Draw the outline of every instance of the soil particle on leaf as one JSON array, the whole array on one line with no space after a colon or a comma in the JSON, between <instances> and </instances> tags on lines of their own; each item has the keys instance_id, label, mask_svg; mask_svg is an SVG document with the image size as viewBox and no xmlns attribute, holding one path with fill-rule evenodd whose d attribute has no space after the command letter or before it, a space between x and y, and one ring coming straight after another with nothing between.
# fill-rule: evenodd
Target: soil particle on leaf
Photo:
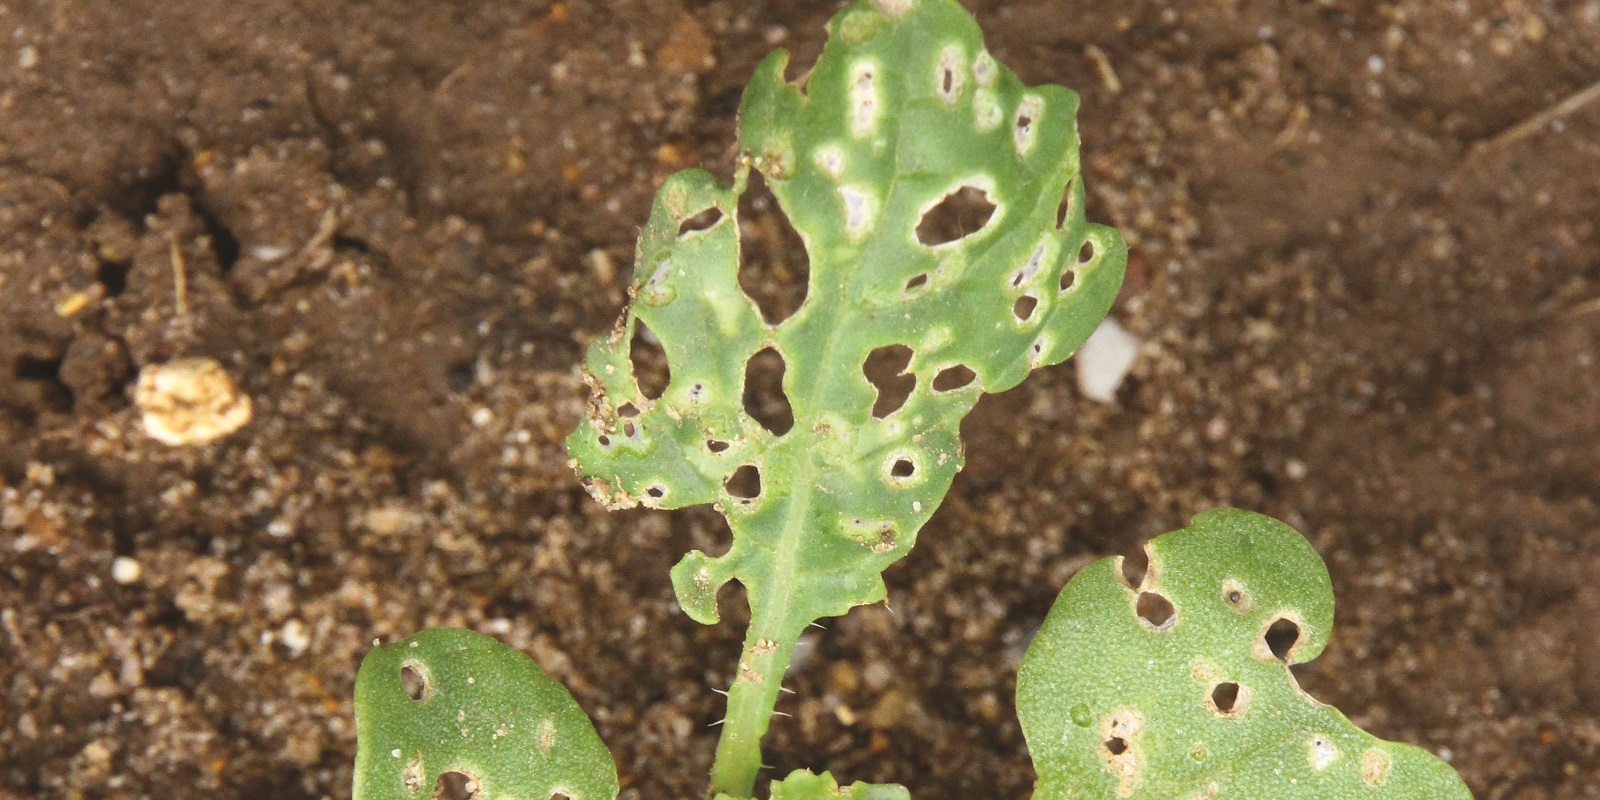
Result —
<instances>
[{"instance_id":1,"label":"soil particle on leaf","mask_svg":"<svg viewBox=\"0 0 1600 800\"><path fill-rule=\"evenodd\" d=\"M615 753L629 799L701 793L742 635L738 592L723 592L720 627L697 626L676 608L667 570L686 550L726 548L727 529L711 510L605 512L569 471L561 442L583 413L582 344L605 333L625 299L634 237L661 178L696 164L728 175L739 92L761 55L780 44L810 64L833 6L649 0L442 4L62 0L0 8L0 363L0 796L337 798L350 790L353 673L367 647L435 624L474 627L520 647L571 688ZM1019 658L1061 585L1091 558L1127 552L1209 506L1236 505L1279 516L1308 534L1330 564L1341 606L1333 646L1296 673L1304 687L1376 733L1446 754L1480 797L1587 798L1600 768L1600 682L1585 656L1600 645L1600 481L1600 104L1586 104L1525 135L1501 136L1594 83L1600 53L1597 3L1399 2L1374 11L1343 4L982 2L972 2L993 53L1030 83L1059 82L1079 89L1088 216L1120 227L1131 245L1129 279L1113 315L1143 343L1112 404L1088 401L1065 366L981 402L965 425L967 467L908 558L886 574L890 602L829 622L792 674L767 743L772 776L803 766L850 780L905 782L916 798L1027 797L1034 779L1010 705ZM203 448L169 447L142 435L135 381L143 369L184 358L212 358L253 401L251 423ZM776 267L771 299L806 296L783 226L758 224L746 249Z\"/></svg>"}]
</instances>

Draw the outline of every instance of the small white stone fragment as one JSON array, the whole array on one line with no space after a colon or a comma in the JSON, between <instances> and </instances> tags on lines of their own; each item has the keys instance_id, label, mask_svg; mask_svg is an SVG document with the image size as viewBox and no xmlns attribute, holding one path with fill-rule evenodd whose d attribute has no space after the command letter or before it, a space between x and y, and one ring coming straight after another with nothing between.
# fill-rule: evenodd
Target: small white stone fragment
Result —
<instances>
[{"instance_id":1,"label":"small white stone fragment","mask_svg":"<svg viewBox=\"0 0 1600 800\"><path fill-rule=\"evenodd\" d=\"M142 565L136 560L126 556L118 556L113 560L111 574L113 579L117 584L127 585L136 583L142 578Z\"/></svg>"},{"instance_id":2,"label":"small white stone fragment","mask_svg":"<svg viewBox=\"0 0 1600 800\"><path fill-rule=\"evenodd\" d=\"M1112 319L1103 320L1081 349L1076 358L1078 383L1083 394L1093 400L1109 403L1115 401L1115 392L1136 361L1140 345L1139 339Z\"/></svg>"},{"instance_id":3,"label":"small white stone fragment","mask_svg":"<svg viewBox=\"0 0 1600 800\"><path fill-rule=\"evenodd\" d=\"M295 659L304 654L310 643L310 632L299 619L291 619L281 627L277 639L287 648L289 659Z\"/></svg>"},{"instance_id":4,"label":"small white stone fragment","mask_svg":"<svg viewBox=\"0 0 1600 800\"><path fill-rule=\"evenodd\" d=\"M148 365L141 371L135 391L135 401L142 413L142 426L147 434L164 444L175 446L206 444L236 431L252 418L251 398L237 390L231 378L218 362L209 358L184 358L161 364Z\"/></svg>"},{"instance_id":5,"label":"small white stone fragment","mask_svg":"<svg viewBox=\"0 0 1600 800\"><path fill-rule=\"evenodd\" d=\"M37 66L39 62L39 57L37 49L30 45L19 49L18 66L24 70L30 70Z\"/></svg>"},{"instance_id":6,"label":"small white stone fragment","mask_svg":"<svg viewBox=\"0 0 1600 800\"><path fill-rule=\"evenodd\" d=\"M282 246L268 245L253 246L250 250L250 255L254 258L266 262L270 262L275 261L289 254L290 248Z\"/></svg>"}]
</instances>

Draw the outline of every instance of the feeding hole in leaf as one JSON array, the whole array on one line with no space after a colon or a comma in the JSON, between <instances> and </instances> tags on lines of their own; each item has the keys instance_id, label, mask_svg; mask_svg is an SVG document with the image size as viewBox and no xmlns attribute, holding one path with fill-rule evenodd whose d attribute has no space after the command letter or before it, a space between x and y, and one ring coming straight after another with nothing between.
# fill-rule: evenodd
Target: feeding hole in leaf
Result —
<instances>
[{"instance_id":1,"label":"feeding hole in leaf","mask_svg":"<svg viewBox=\"0 0 1600 800\"><path fill-rule=\"evenodd\" d=\"M808 294L809 262L805 242L794 228L759 172L752 171L747 189L738 204L740 266L737 278L742 291L756 303L764 320L771 325L777 325L790 317L802 306Z\"/></svg>"},{"instance_id":2,"label":"feeding hole in leaf","mask_svg":"<svg viewBox=\"0 0 1600 800\"><path fill-rule=\"evenodd\" d=\"M769 432L778 436L784 435L793 427L794 417L792 408L783 387L783 380L786 368L785 361L775 348L767 347L754 354L747 363L743 400L745 411Z\"/></svg>"},{"instance_id":3,"label":"feeding hole in leaf","mask_svg":"<svg viewBox=\"0 0 1600 800\"><path fill-rule=\"evenodd\" d=\"M937 89L941 99L947 103L951 103L958 99L962 92L963 87L962 72L962 54L960 48L952 45L942 49L937 72Z\"/></svg>"},{"instance_id":4,"label":"feeding hole in leaf","mask_svg":"<svg viewBox=\"0 0 1600 800\"><path fill-rule=\"evenodd\" d=\"M947 195L923 214L916 228L916 237L921 244L932 247L953 243L978 233L988 224L997 208L990 200L986 191L972 186L964 186Z\"/></svg>"},{"instance_id":5,"label":"feeding hole in leaf","mask_svg":"<svg viewBox=\"0 0 1600 800\"><path fill-rule=\"evenodd\" d=\"M642 395L649 399L658 399L670 383L670 370L665 352L659 340L642 320L636 319L634 325L634 332L630 344L630 357L633 367L635 381Z\"/></svg>"},{"instance_id":6,"label":"feeding hole in leaf","mask_svg":"<svg viewBox=\"0 0 1600 800\"><path fill-rule=\"evenodd\" d=\"M1113 736L1104 741L1103 745L1108 752L1114 756L1120 756L1127 752L1128 748L1128 744L1126 740L1121 737L1117 737Z\"/></svg>"},{"instance_id":7,"label":"feeding hole in leaf","mask_svg":"<svg viewBox=\"0 0 1600 800\"><path fill-rule=\"evenodd\" d=\"M908 346L898 344L875 348L867 357L862 368L867 380L876 388L878 393L872 409L872 418L883 419L903 406L915 388L916 377L905 372L914 354Z\"/></svg>"},{"instance_id":8,"label":"feeding hole in leaf","mask_svg":"<svg viewBox=\"0 0 1600 800\"><path fill-rule=\"evenodd\" d=\"M747 464L739 467L724 483L724 488L731 496L746 500L754 499L760 495L761 487L759 468L752 464Z\"/></svg>"},{"instance_id":9,"label":"feeding hole in leaf","mask_svg":"<svg viewBox=\"0 0 1600 800\"><path fill-rule=\"evenodd\" d=\"M877 92L874 85L875 73L873 63L866 61L860 61L853 65L850 92L850 101L852 108L852 134L857 138L861 138L871 131L877 121L879 104Z\"/></svg>"},{"instance_id":10,"label":"feeding hole in leaf","mask_svg":"<svg viewBox=\"0 0 1600 800\"><path fill-rule=\"evenodd\" d=\"M1223 682L1214 687L1210 695L1210 706L1214 712L1224 715L1233 715L1236 709L1242 711L1240 684L1233 682Z\"/></svg>"},{"instance_id":11,"label":"feeding hole in leaf","mask_svg":"<svg viewBox=\"0 0 1600 800\"><path fill-rule=\"evenodd\" d=\"M466 773L457 771L449 771L441 774L437 780L433 796L434 800L469 800L478 794L479 782Z\"/></svg>"},{"instance_id":12,"label":"feeding hole in leaf","mask_svg":"<svg viewBox=\"0 0 1600 800\"><path fill-rule=\"evenodd\" d=\"M432 695L432 682L426 669L420 662L408 659L401 665L400 676L402 688L411 700L419 702L427 701Z\"/></svg>"},{"instance_id":13,"label":"feeding hole in leaf","mask_svg":"<svg viewBox=\"0 0 1600 800\"><path fill-rule=\"evenodd\" d=\"M1172 603L1161 594L1150 591L1146 591L1139 594L1136 601L1136 610L1139 617L1151 627L1159 631L1169 630L1175 622L1176 610Z\"/></svg>"},{"instance_id":14,"label":"feeding hole in leaf","mask_svg":"<svg viewBox=\"0 0 1600 800\"><path fill-rule=\"evenodd\" d=\"M907 281L904 288L909 293L926 285L929 279L927 273L920 273Z\"/></svg>"},{"instance_id":15,"label":"feeding hole in leaf","mask_svg":"<svg viewBox=\"0 0 1600 800\"><path fill-rule=\"evenodd\" d=\"M708 451L714 454L722 453L727 450L730 446L728 442L719 440L708 440L706 444Z\"/></svg>"},{"instance_id":16,"label":"feeding hole in leaf","mask_svg":"<svg viewBox=\"0 0 1600 800\"><path fill-rule=\"evenodd\" d=\"M1075 189L1077 182L1075 178L1068 181L1063 191L1062 197L1058 205L1056 216L1056 228L1060 229L1064 227L1072 212Z\"/></svg>"},{"instance_id":17,"label":"feeding hole in leaf","mask_svg":"<svg viewBox=\"0 0 1600 800\"><path fill-rule=\"evenodd\" d=\"M1297 624L1286 618L1279 618L1272 623L1263 634L1263 641L1273 657L1282 662L1287 662L1292 651L1300 636L1300 629Z\"/></svg>"},{"instance_id":18,"label":"feeding hole in leaf","mask_svg":"<svg viewBox=\"0 0 1600 800\"><path fill-rule=\"evenodd\" d=\"M941 370L936 374L931 384L933 390L937 392L947 392L966 387L972 383L977 377L975 371L960 363Z\"/></svg>"},{"instance_id":19,"label":"feeding hole in leaf","mask_svg":"<svg viewBox=\"0 0 1600 800\"><path fill-rule=\"evenodd\" d=\"M1136 590L1143 585L1148 569L1148 555L1144 549L1140 548L1129 555L1122 558L1121 569L1121 575L1128 588Z\"/></svg>"},{"instance_id":20,"label":"feeding hole in leaf","mask_svg":"<svg viewBox=\"0 0 1600 800\"><path fill-rule=\"evenodd\" d=\"M1015 318L1020 322L1025 322L1031 318L1038 304L1038 300L1031 295L1025 294L1018 298L1014 304L1012 311Z\"/></svg>"},{"instance_id":21,"label":"feeding hole in leaf","mask_svg":"<svg viewBox=\"0 0 1600 800\"><path fill-rule=\"evenodd\" d=\"M678 234L680 238L692 233L707 230L721 221L724 215L720 208L714 205L683 220L680 225Z\"/></svg>"},{"instance_id":22,"label":"feeding hole in leaf","mask_svg":"<svg viewBox=\"0 0 1600 800\"><path fill-rule=\"evenodd\" d=\"M1038 96L1028 96L1018 106L1014 120L1014 144L1019 155L1024 155L1031 149L1036 131L1036 123L1043 112L1043 102Z\"/></svg>"},{"instance_id":23,"label":"feeding hole in leaf","mask_svg":"<svg viewBox=\"0 0 1600 800\"><path fill-rule=\"evenodd\" d=\"M1234 580L1230 579L1222 583L1222 599L1227 606L1238 613L1248 613L1253 605L1250 595L1243 585Z\"/></svg>"},{"instance_id":24,"label":"feeding hole in leaf","mask_svg":"<svg viewBox=\"0 0 1600 800\"><path fill-rule=\"evenodd\" d=\"M1010 283L1011 288L1019 288L1025 283L1031 281L1042 266L1047 249L1045 244L1040 243L1035 249L1023 267L1013 273Z\"/></svg>"},{"instance_id":25,"label":"feeding hole in leaf","mask_svg":"<svg viewBox=\"0 0 1600 800\"><path fill-rule=\"evenodd\" d=\"M663 486L657 485L653 485L646 490L646 494L653 499L662 499L666 494L666 490Z\"/></svg>"},{"instance_id":26,"label":"feeding hole in leaf","mask_svg":"<svg viewBox=\"0 0 1600 800\"><path fill-rule=\"evenodd\" d=\"M1059 291L1065 292L1074 286L1076 278L1076 273L1073 269L1067 268L1062 271L1058 284Z\"/></svg>"},{"instance_id":27,"label":"feeding hole in leaf","mask_svg":"<svg viewBox=\"0 0 1600 800\"><path fill-rule=\"evenodd\" d=\"M1078 265L1085 265L1092 261L1096 252L1095 243L1089 239L1085 239L1080 247L1078 255Z\"/></svg>"},{"instance_id":28,"label":"feeding hole in leaf","mask_svg":"<svg viewBox=\"0 0 1600 800\"><path fill-rule=\"evenodd\" d=\"M612 443L610 437L604 434L600 434L597 438L598 444L602 447L610 447Z\"/></svg>"},{"instance_id":29,"label":"feeding hole in leaf","mask_svg":"<svg viewBox=\"0 0 1600 800\"><path fill-rule=\"evenodd\" d=\"M901 458L894 461L890 468L889 474L892 478L903 479L911 477L915 474L916 470L915 464L910 460L906 458Z\"/></svg>"},{"instance_id":30,"label":"feeding hole in leaf","mask_svg":"<svg viewBox=\"0 0 1600 800\"><path fill-rule=\"evenodd\" d=\"M636 425L632 420L639 415L639 410L631 403L625 403L617 408L617 414L623 419L622 430L624 436L631 439L635 437L638 431Z\"/></svg>"}]
</instances>

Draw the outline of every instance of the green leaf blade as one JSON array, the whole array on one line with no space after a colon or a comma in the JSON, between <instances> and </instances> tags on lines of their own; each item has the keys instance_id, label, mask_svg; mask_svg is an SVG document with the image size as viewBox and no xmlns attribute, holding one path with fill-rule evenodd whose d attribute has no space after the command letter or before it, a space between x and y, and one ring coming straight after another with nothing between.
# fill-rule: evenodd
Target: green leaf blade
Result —
<instances>
[{"instance_id":1,"label":"green leaf blade","mask_svg":"<svg viewBox=\"0 0 1600 800\"><path fill-rule=\"evenodd\" d=\"M1018 710L1040 778L1036 799L1108 797L1160 800L1221 797L1315 798L1319 800L1445 800L1472 796L1449 765L1418 747L1383 741L1357 728L1336 709L1316 701L1300 689L1287 665L1312 659L1326 646L1332 625L1333 596L1326 566L1304 538L1275 519L1226 509L1199 515L1189 528L1155 538L1148 547L1150 565L1143 585L1131 588L1122 580L1118 558L1087 565L1065 588L1024 660L1018 680ZM1139 613L1141 592L1165 597L1174 613L1159 626ZM1292 648L1274 650L1266 632L1285 618L1299 628Z\"/></svg>"},{"instance_id":2,"label":"green leaf blade","mask_svg":"<svg viewBox=\"0 0 1600 800\"><path fill-rule=\"evenodd\" d=\"M1115 231L1085 222L1075 123L1077 97L1060 87L1028 88L987 53L974 19L953 0L855 3L831 20L829 42L801 86L784 80L789 54L776 51L760 64L744 96L739 117L740 168L733 187L720 187L703 171L682 172L662 187L638 249L633 302L616 333L595 345L587 366L596 392L588 416L569 440L569 451L592 493L609 507L716 504L728 519L734 544L720 557L693 552L673 571L680 602L697 621L713 621L716 589L731 579L746 585L752 605L783 617L765 633L791 637L812 620L883 598L882 571L907 553L963 463L958 425L983 392L1011 388L1033 368L1058 363L1078 348L1110 307L1121 281L1126 251ZM806 247L810 274L806 300L792 316L769 326L739 289L738 204L749 168L760 172ZM743 408L745 364L764 347L779 353L795 426L781 435L767 431ZM963 187L982 191L995 208L987 223L952 242L924 242L918 230L926 215ZM910 348L914 389L902 407L881 419L872 415L877 392L863 369L870 353L894 345ZM671 383L659 399L644 398L633 378L627 343L641 320L659 338L671 365ZM744 465L759 469L761 494L735 498L722 484ZM682 235L680 225L713 204L728 218L706 230ZM935 389L935 378L961 367L977 376L965 387ZM1084 241L1093 242L1093 259L1077 262ZM1065 195L1071 200L1059 225L1056 211Z\"/></svg>"},{"instance_id":3,"label":"green leaf blade","mask_svg":"<svg viewBox=\"0 0 1600 800\"><path fill-rule=\"evenodd\" d=\"M353 795L356 800L409 800L433 797L440 776L450 772L463 773L476 787L476 797L545 800L557 793L574 800L612 800L620 792L614 762L589 720L563 686L543 673L528 656L487 636L460 629L435 628L420 632L395 644L374 648L365 658L357 676L355 701L358 745ZM408 668L417 677L419 689L415 700L401 675Z\"/></svg>"}]
</instances>

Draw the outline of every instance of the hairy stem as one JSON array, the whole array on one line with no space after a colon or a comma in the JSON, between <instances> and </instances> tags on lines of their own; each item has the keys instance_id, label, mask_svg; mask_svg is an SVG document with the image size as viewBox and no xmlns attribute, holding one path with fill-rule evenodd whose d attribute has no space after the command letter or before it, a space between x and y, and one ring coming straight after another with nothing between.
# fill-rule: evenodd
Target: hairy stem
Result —
<instances>
[{"instance_id":1,"label":"hairy stem","mask_svg":"<svg viewBox=\"0 0 1600 800\"><path fill-rule=\"evenodd\" d=\"M736 676L727 694L728 702L715 759L709 793L713 797L720 792L736 798L752 798L757 774L762 765L760 742L768 727L798 633L785 630L781 614L764 614L753 608L751 626L741 654ZM771 607L762 603L757 609Z\"/></svg>"}]
</instances>

